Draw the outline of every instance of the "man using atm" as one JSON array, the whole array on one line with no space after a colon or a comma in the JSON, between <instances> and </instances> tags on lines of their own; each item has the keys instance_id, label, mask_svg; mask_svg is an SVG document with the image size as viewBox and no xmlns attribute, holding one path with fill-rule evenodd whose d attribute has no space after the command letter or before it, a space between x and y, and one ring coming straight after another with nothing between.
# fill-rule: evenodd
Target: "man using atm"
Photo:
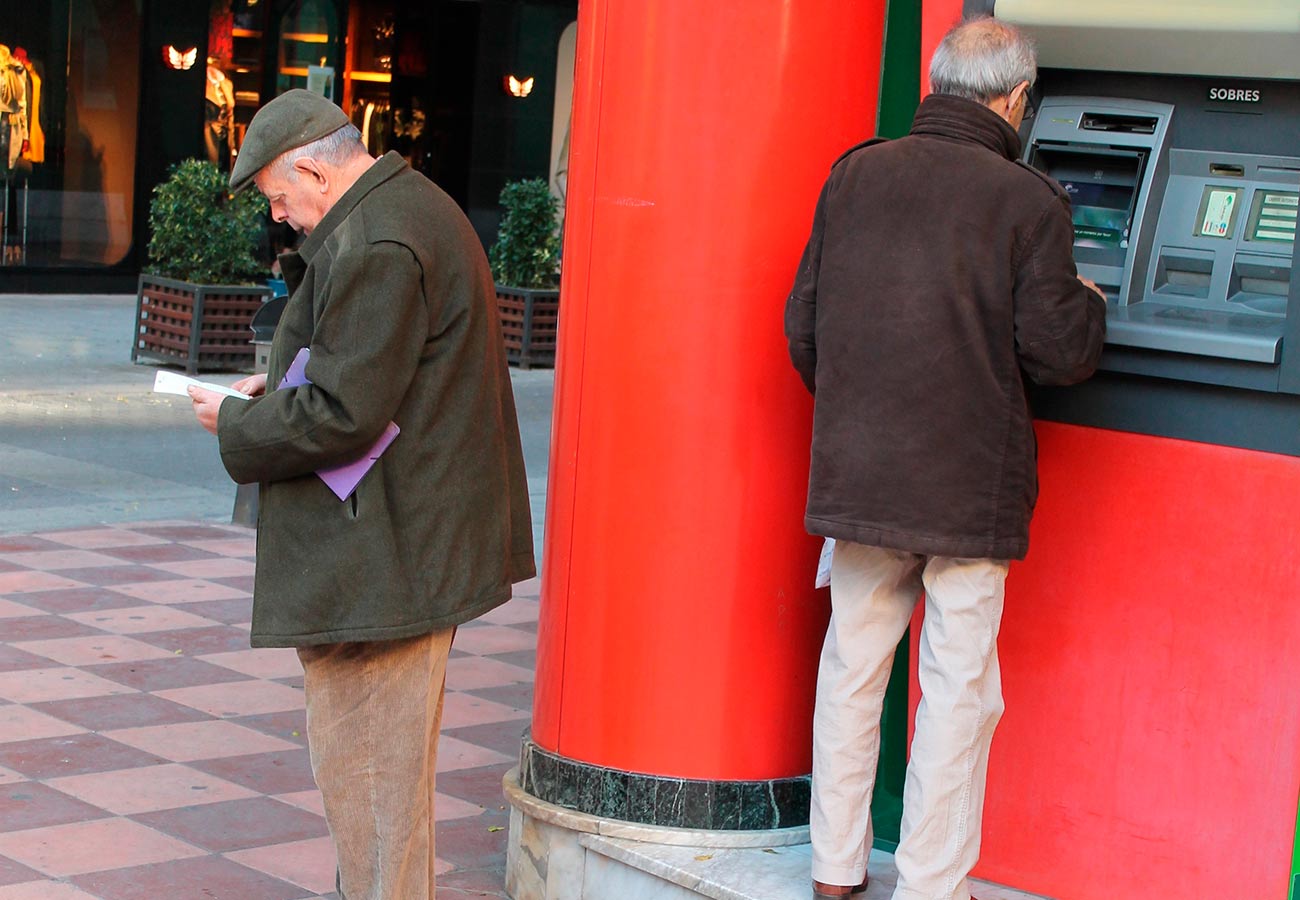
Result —
<instances>
[{"instance_id":1,"label":"man using atm","mask_svg":"<svg viewBox=\"0 0 1300 900\"><path fill-rule=\"evenodd\" d=\"M1029 521L1037 495L1036 448L1024 381L1067 385L1090 377L1098 363L1105 332L1105 301L1093 283L1078 276L1072 256L1073 229L1067 195L1055 181L1018 162L1022 147L1017 133L1037 71L1034 49L1016 29L989 18L962 23L944 38L930 65L931 94L921 103L908 137L854 147L836 162L818 200L812 231L784 314L791 359L816 400L806 527L837 541L831 575L832 614L821 657L816 701L811 821L813 897L824 900L862 891L872 839L869 811L878 755L880 714L894 653L923 591L927 602L918 658L922 693L906 778L894 900L969 900L969 873L978 860L985 779L992 736L1003 709L996 644L1009 560L1026 556Z\"/></svg>"}]
</instances>

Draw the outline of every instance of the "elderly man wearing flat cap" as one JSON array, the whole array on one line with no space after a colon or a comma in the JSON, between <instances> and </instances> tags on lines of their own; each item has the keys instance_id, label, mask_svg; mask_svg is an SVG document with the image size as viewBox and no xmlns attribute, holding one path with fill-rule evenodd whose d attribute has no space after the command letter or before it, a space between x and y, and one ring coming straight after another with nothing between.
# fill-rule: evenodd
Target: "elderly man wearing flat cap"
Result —
<instances>
[{"instance_id":1,"label":"elderly man wearing flat cap","mask_svg":"<svg viewBox=\"0 0 1300 900\"><path fill-rule=\"evenodd\" d=\"M535 574L527 490L515 409L486 260L473 229L453 200L393 152L374 160L342 110L318 95L295 89L269 102L252 120L230 178L233 192L254 184L270 200L272 215L306 234L300 248L280 258L291 293L271 347L267 376L254 375L235 384L248 400L191 388L197 420L218 437L222 461L235 482L261 484L251 645L297 648L305 673L308 737L312 764L337 852L339 890L344 900L431 900L434 896L434 769L447 659L456 626L507 601L514 583ZM342 500L317 473L370 456L391 422L401 431ZM305 384L280 385L305 347Z\"/></svg>"}]
</instances>

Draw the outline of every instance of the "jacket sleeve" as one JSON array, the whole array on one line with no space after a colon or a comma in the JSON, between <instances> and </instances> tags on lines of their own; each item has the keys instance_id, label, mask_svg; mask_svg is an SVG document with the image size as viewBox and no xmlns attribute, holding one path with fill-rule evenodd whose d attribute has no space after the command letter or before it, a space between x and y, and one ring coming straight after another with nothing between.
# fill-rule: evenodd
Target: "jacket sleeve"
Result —
<instances>
[{"instance_id":1,"label":"jacket sleeve","mask_svg":"<svg viewBox=\"0 0 1300 900\"><path fill-rule=\"evenodd\" d=\"M829 178L819 197L815 212L811 234L799 264L793 288L787 299L784 317L785 333L792 363L810 392L815 392L816 358L816 311L817 289L825 222L825 207L830 188Z\"/></svg>"},{"instance_id":2,"label":"jacket sleeve","mask_svg":"<svg viewBox=\"0 0 1300 900\"><path fill-rule=\"evenodd\" d=\"M373 443L397 411L415 375L428 334L431 311L426 308L420 265L408 248L396 243L363 244L343 253L331 263L323 300L318 300L306 374L309 384L269 392L248 402L232 398L222 404L217 424L222 463L236 482L276 481L304 475L323 467L349 462Z\"/></svg>"},{"instance_id":3,"label":"jacket sleeve","mask_svg":"<svg viewBox=\"0 0 1300 900\"><path fill-rule=\"evenodd\" d=\"M1104 299L1079 281L1072 255L1073 233L1067 201L1054 197L1043 212L1022 249L1015 277L1014 296L1015 338L1018 357L1023 368L1033 381L1046 385L1067 385L1086 380L1095 370L1104 344L1106 307Z\"/></svg>"}]
</instances>

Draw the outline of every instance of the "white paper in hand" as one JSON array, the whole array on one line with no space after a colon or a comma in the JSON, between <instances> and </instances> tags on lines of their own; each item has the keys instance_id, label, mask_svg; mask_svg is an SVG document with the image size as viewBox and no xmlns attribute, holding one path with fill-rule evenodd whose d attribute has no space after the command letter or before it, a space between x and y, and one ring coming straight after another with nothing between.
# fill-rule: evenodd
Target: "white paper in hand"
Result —
<instances>
[{"instance_id":1,"label":"white paper in hand","mask_svg":"<svg viewBox=\"0 0 1300 900\"><path fill-rule=\"evenodd\" d=\"M249 396L229 387L223 385L200 381L168 370L158 370L156 374L153 388L153 392L179 395L188 397L188 387L193 385L225 395L247 400Z\"/></svg>"},{"instance_id":2,"label":"white paper in hand","mask_svg":"<svg viewBox=\"0 0 1300 900\"><path fill-rule=\"evenodd\" d=\"M822 588L830 585L835 539L831 538L826 538L821 552L815 580L815 588Z\"/></svg>"}]
</instances>

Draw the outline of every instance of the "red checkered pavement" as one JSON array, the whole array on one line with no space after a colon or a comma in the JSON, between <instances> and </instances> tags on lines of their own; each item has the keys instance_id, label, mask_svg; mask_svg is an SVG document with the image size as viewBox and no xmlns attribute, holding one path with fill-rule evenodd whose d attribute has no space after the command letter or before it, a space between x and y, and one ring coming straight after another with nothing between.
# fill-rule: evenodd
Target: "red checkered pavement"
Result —
<instances>
[{"instance_id":1,"label":"red checkered pavement","mask_svg":"<svg viewBox=\"0 0 1300 900\"><path fill-rule=\"evenodd\" d=\"M254 541L249 528L177 521L118 525L56 532L0 535L0 900L288 900L334 896L333 856L306 749L301 670L294 650L248 649ZM449 664L437 782L439 897L502 896L508 816L501 795L501 776L514 762L531 707L537 614L537 582L517 586L515 600L459 630Z\"/></svg>"}]
</instances>

